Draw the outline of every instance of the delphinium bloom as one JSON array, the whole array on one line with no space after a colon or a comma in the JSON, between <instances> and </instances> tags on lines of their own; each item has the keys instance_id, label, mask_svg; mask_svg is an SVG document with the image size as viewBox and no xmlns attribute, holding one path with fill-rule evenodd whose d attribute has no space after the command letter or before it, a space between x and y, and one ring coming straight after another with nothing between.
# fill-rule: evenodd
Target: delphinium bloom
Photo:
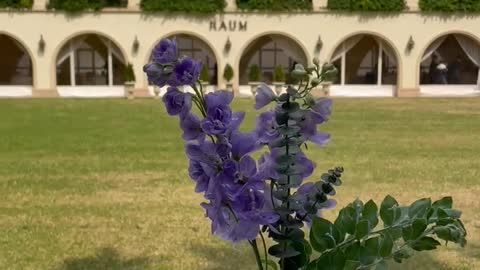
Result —
<instances>
[{"instance_id":1,"label":"delphinium bloom","mask_svg":"<svg viewBox=\"0 0 480 270\"><path fill-rule=\"evenodd\" d=\"M233 92L219 91L205 95L201 94L196 84L201 68L201 64L187 57L178 59L176 55L176 43L172 41L163 41L155 49L153 56L153 62L145 66L149 80L161 87L165 84L171 84L163 98L167 111L170 115L179 117L181 128L183 132L182 138L186 141L185 151L189 160L189 175L196 183L195 191L203 193L207 202L201 204L206 211L206 216L212 220L212 232L229 241L236 242L256 239L261 225L267 225L278 221L278 214L274 213L265 196L266 183L257 169L257 163L249 154L260 147L256 133L243 133L238 130L244 118L244 112L233 112L230 106L233 99ZM196 95L180 92L176 86L189 85L193 87ZM192 104L196 104L202 114L202 118L192 112Z\"/></svg>"}]
</instances>

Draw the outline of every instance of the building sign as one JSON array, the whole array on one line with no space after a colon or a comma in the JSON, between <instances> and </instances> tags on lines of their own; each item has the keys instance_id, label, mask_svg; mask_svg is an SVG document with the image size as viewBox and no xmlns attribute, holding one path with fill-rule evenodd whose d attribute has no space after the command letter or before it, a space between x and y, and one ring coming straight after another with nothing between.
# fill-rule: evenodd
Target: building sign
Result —
<instances>
[{"instance_id":1,"label":"building sign","mask_svg":"<svg viewBox=\"0 0 480 270\"><path fill-rule=\"evenodd\" d=\"M233 20L225 21L221 21L211 20L209 26L210 31L223 31L227 32L242 31L247 31L247 21Z\"/></svg>"}]
</instances>

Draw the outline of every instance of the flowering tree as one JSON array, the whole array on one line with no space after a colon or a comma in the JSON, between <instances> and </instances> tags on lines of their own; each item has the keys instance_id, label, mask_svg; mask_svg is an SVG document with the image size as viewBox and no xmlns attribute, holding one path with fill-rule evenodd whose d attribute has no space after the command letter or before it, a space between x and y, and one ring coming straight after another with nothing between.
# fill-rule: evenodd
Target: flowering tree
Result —
<instances>
[{"instance_id":1,"label":"flowering tree","mask_svg":"<svg viewBox=\"0 0 480 270\"><path fill-rule=\"evenodd\" d=\"M460 219L461 212L452 209L452 197L447 197L434 202L429 199L420 199L408 206L400 206L393 197L387 196L379 206L371 200L366 203L356 200L341 210L334 223L320 217L321 211L334 207L337 203L331 197L335 195L335 187L340 186L344 169L340 167L327 171L317 182L304 182L315 170L315 163L304 154L308 144L322 146L329 141L331 135L318 131L318 126L328 121L331 113L332 101L326 98L314 99L309 92L324 80L337 73L331 64L320 67L318 60L314 60L313 66L308 68L298 64L291 73L297 84L288 86L287 93L278 96L265 84L259 86L255 100L255 109L261 109L273 102L276 106L258 115L255 129L248 133L239 132L239 127L245 117L245 112L233 112L230 106L234 95L227 91L218 91L204 96L198 78L203 64L187 57L179 57L175 40L164 39L153 51L153 62L143 67L150 81L160 87L169 86L163 98L168 114L179 118L189 162L189 174L196 184L195 191L204 194L206 201L201 204L211 222L212 233L232 243L247 241L252 246L257 262L258 269L330 269L387 269L387 260L392 259L399 263L412 256L414 251L434 250L440 244L439 240L454 242L462 246L466 245L466 231ZM191 86L196 94L180 92L176 87L185 85ZM263 149L269 150L257 160L252 157L252 153ZM265 236L271 238L274 244L267 248ZM200 117L191 110L194 104L198 110ZM305 235L304 226L309 229L309 237ZM261 249L256 241L261 239Z\"/></svg>"}]
</instances>

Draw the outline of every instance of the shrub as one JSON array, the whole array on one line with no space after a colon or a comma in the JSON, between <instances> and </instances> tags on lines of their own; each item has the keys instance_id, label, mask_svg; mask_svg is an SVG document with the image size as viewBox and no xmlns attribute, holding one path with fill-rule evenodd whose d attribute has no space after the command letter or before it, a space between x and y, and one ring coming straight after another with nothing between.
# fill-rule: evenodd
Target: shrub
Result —
<instances>
[{"instance_id":1,"label":"shrub","mask_svg":"<svg viewBox=\"0 0 480 270\"><path fill-rule=\"evenodd\" d=\"M47 6L48 9L63 10L69 12L79 12L89 10L93 10L98 11L105 7L125 7L127 4L127 0L50 0Z\"/></svg>"},{"instance_id":2,"label":"shrub","mask_svg":"<svg viewBox=\"0 0 480 270\"><path fill-rule=\"evenodd\" d=\"M237 8L245 10L250 10L273 11L282 11L303 10L313 10L312 0L274 0L276 1L270 0L236 0Z\"/></svg>"},{"instance_id":3,"label":"shrub","mask_svg":"<svg viewBox=\"0 0 480 270\"><path fill-rule=\"evenodd\" d=\"M199 79L200 79L200 81L204 82L208 82L210 81L210 77L208 67L207 65L203 65L202 68Z\"/></svg>"},{"instance_id":4,"label":"shrub","mask_svg":"<svg viewBox=\"0 0 480 270\"><path fill-rule=\"evenodd\" d=\"M278 65L275 67L274 76L273 80L276 82L285 82L285 77L284 68L280 65Z\"/></svg>"},{"instance_id":5,"label":"shrub","mask_svg":"<svg viewBox=\"0 0 480 270\"><path fill-rule=\"evenodd\" d=\"M328 0L327 7L332 10L349 11L378 11L389 12L402 11L406 8L406 4L405 0Z\"/></svg>"},{"instance_id":6,"label":"shrub","mask_svg":"<svg viewBox=\"0 0 480 270\"><path fill-rule=\"evenodd\" d=\"M142 0L140 4L142 10L147 11L179 12L194 13L213 13L221 11L227 6L225 0L174 0L176 1L168 0Z\"/></svg>"},{"instance_id":7,"label":"shrub","mask_svg":"<svg viewBox=\"0 0 480 270\"><path fill-rule=\"evenodd\" d=\"M127 82L134 82L136 81L135 74L133 69L133 65L130 63L129 63L125 66L124 75L124 81Z\"/></svg>"},{"instance_id":8,"label":"shrub","mask_svg":"<svg viewBox=\"0 0 480 270\"><path fill-rule=\"evenodd\" d=\"M249 81L251 82L255 82L260 81L261 74L261 70L259 66L257 65L253 65L250 67L249 76Z\"/></svg>"},{"instance_id":9,"label":"shrub","mask_svg":"<svg viewBox=\"0 0 480 270\"><path fill-rule=\"evenodd\" d=\"M229 82L233 79L234 73L232 66L229 64L228 63L225 67L223 75L223 78Z\"/></svg>"},{"instance_id":10,"label":"shrub","mask_svg":"<svg viewBox=\"0 0 480 270\"><path fill-rule=\"evenodd\" d=\"M420 0L419 3L420 10L429 12L433 11L442 12L480 12L480 0L465 0L461 1L449 0Z\"/></svg>"},{"instance_id":11,"label":"shrub","mask_svg":"<svg viewBox=\"0 0 480 270\"><path fill-rule=\"evenodd\" d=\"M0 8L5 8L24 9L31 9L33 5L33 0L0 0Z\"/></svg>"}]
</instances>

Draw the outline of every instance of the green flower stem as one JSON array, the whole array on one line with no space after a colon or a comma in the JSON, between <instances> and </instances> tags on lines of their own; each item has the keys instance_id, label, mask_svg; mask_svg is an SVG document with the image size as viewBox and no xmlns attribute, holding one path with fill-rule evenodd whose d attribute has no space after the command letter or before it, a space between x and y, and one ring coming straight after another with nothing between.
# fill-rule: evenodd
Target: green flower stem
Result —
<instances>
[{"instance_id":1,"label":"green flower stem","mask_svg":"<svg viewBox=\"0 0 480 270\"><path fill-rule=\"evenodd\" d=\"M197 88L196 84L192 85L191 85L195 93L199 104L197 104L198 107L204 117L206 117L207 113L207 110L204 96L202 87L199 81L197 82L200 86L200 89Z\"/></svg>"},{"instance_id":2,"label":"green flower stem","mask_svg":"<svg viewBox=\"0 0 480 270\"><path fill-rule=\"evenodd\" d=\"M337 246L331 249L325 251L324 253L328 253L337 251L337 250L348 246L355 243L355 242L360 241L366 240L372 236L373 235L380 234L383 232L388 231L394 229L401 228L412 223L413 222L406 222L408 223L403 223L392 226L379 230L371 232L365 236L361 239L356 239L355 237L347 241L345 241ZM413 241L417 241L421 238L433 231L433 227L432 229L428 230L417 239ZM401 249L407 245L409 243L405 243L400 249Z\"/></svg>"},{"instance_id":3,"label":"green flower stem","mask_svg":"<svg viewBox=\"0 0 480 270\"><path fill-rule=\"evenodd\" d=\"M259 270L264 270L263 267L261 260L260 255L256 241L257 240L251 240L249 242L253 249L257 263L258 267Z\"/></svg>"},{"instance_id":4,"label":"green flower stem","mask_svg":"<svg viewBox=\"0 0 480 270\"><path fill-rule=\"evenodd\" d=\"M263 270L263 265L262 265L260 256L256 240L252 240L252 241L249 240L248 242L252 247L256 260L259 270ZM231 205L227 204L226 206L229 210L233 216L236 222L238 222L238 218L232 208ZM262 238L263 240L263 235ZM265 248L266 250L266 247Z\"/></svg>"},{"instance_id":5,"label":"green flower stem","mask_svg":"<svg viewBox=\"0 0 480 270\"><path fill-rule=\"evenodd\" d=\"M262 240L264 250L265 264L265 269L268 270L268 257L267 248L266 244L265 239L261 231L259 233Z\"/></svg>"}]
</instances>

